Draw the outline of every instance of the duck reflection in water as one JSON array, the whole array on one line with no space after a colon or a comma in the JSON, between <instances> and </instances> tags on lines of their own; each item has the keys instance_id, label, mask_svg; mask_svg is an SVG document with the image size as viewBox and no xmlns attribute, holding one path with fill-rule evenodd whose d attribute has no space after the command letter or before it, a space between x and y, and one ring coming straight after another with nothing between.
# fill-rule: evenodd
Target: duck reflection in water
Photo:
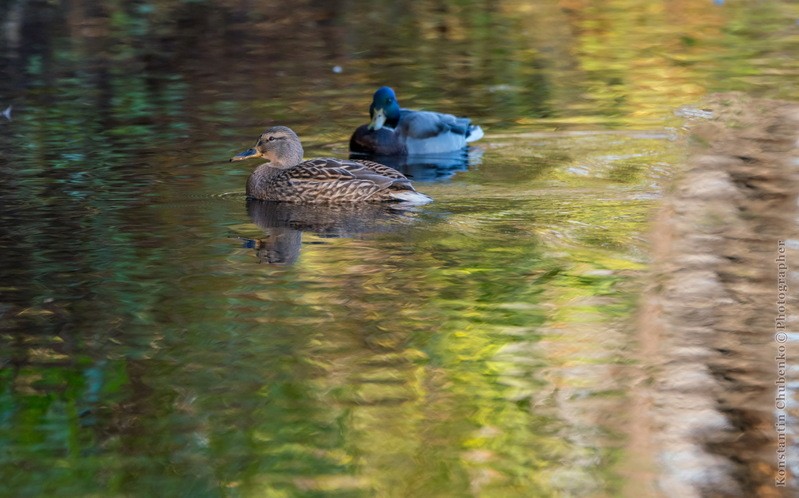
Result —
<instances>
[{"instance_id":1,"label":"duck reflection in water","mask_svg":"<svg viewBox=\"0 0 799 498\"><path fill-rule=\"evenodd\" d=\"M302 232L311 232L321 237L336 238L356 238L368 233L383 233L397 230L413 221L413 208L400 204L382 203L326 205L321 209L319 205L298 204L248 199L247 209L252 222L264 231L265 237L257 239L244 239L244 247L254 249L260 263L283 265L290 265L296 262L302 249Z\"/></svg>"}]
</instances>

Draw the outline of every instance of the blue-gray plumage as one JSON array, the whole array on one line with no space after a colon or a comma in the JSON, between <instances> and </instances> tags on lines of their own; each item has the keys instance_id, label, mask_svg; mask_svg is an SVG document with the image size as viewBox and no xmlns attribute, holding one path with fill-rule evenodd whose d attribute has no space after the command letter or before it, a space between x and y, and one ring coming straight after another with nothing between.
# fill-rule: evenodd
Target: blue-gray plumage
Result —
<instances>
[{"instance_id":1,"label":"blue-gray plumage","mask_svg":"<svg viewBox=\"0 0 799 498\"><path fill-rule=\"evenodd\" d=\"M483 135L482 128L472 124L470 119L441 113L425 111L414 111L400 108L394 91L389 87L383 86L375 92L370 109L371 122L356 129L350 140L350 148L351 152L379 155L409 155L446 153L462 149L470 142L480 139Z\"/></svg>"},{"instance_id":2,"label":"blue-gray plumage","mask_svg":"<svg viewBox=\"0 0 799 498\"><path fill-rule=\"evenodd\" d=\"M249 197L261 200L306 203L367 202L398 201L422 203L431 201L428 197L415 191L409 179L394 169L371 161L322 158L303 161L303 150L300 140L292 130L283 126L276 126L267 129L260 137L255 147L234 156L231 162L260 156L269 162L259 165L248 178L246 192Z\"/></svg>"}]
</instances>

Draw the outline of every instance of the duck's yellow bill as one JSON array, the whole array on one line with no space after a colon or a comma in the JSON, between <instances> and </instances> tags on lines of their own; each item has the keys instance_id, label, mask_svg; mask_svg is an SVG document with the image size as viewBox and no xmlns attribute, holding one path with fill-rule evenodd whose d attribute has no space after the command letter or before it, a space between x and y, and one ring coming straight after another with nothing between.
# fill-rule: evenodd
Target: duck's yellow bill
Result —
<instances>
[{"instance_id":1,"label":"duck's yellow bill","mask_svg":"<svg viewBox=\"0 0 799 498\"><path fill-rule=\"evenodd\" d=\"M384 109L377 109L374 114L370 123L367 129L374 130L378 130L382 128L386 121L386 117Z\"/></svg>"}]
</instances>

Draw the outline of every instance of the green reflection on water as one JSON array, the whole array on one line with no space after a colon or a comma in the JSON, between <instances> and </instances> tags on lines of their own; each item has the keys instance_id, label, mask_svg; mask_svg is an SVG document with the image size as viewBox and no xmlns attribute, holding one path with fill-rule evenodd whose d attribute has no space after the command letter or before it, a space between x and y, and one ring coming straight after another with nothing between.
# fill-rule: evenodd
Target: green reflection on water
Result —
<instances>
[{"instance_id":1,"label":"green reflection on water","mask_svg":"<svg viewBox=\"0 0 799 498\"><path fill-rule=\"evenodd\" d=\"M637 274L644 266L646 221L670 168L681 156L671 140L672 110L712 90L743 89L763 95L795 98L796 59L795 7L787 2L737 3L719 8L706 1L649 4L620 0L605 3L451 2L297 2L289 10L267 1L245 11L235 2L155 2L84 7L8 1L0 7L4 18L2 98L15 100L14 120L0 126L2 199L0 246L3 252L0 353L0 478L11 494L65 496L129 494L139 496L491 496L619 495L622 484L616 472L624 453L623 410L629 388L628 334L623 324L633 310ZM265 232L247 216L241 193L248 169L224 162L269 123L289 124L301 133L308 155L345 155L349 131L364 121L371 91L391 82L406 105L467 114L486 127L482 161L445 182L418 184L437 201L394 227L336 238L305 232L295 265L265 266L233 236L262 239Z\"/></svg>"}]
</instances>

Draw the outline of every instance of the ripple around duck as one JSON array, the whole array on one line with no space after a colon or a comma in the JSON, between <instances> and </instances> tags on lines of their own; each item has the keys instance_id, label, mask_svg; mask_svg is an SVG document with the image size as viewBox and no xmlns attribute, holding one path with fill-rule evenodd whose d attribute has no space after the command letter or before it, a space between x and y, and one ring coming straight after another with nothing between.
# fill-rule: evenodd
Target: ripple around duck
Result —
<instances>
[{"instance_id":1,"label":"ripple around duck","mask_svg":"<svg viewBox=\"0 0 799 498\"><path fill-rule=\"evenodd\" d=\"M246 200L247 196L243 191L232 191L230 192L212 193L188 195L188 199L197 200L209 199L213 200L215 199L222 200Z\"/></svg>"},{"instance_id":2,"label":"ripple around duck","mask_svg":"<svg viewBox=\"0 0 799 498\"><path fill-rule=\"evenodd\" d=\"M154 209L182 206L216 204L223 203L226 205L240 202L243 207L247 198L246 194L242 191L232 191L230 192L186 193L181 193L181 195L167 198L161 197L154 197L152 202L147 205Z\"/></svg>"}]
</instances>

